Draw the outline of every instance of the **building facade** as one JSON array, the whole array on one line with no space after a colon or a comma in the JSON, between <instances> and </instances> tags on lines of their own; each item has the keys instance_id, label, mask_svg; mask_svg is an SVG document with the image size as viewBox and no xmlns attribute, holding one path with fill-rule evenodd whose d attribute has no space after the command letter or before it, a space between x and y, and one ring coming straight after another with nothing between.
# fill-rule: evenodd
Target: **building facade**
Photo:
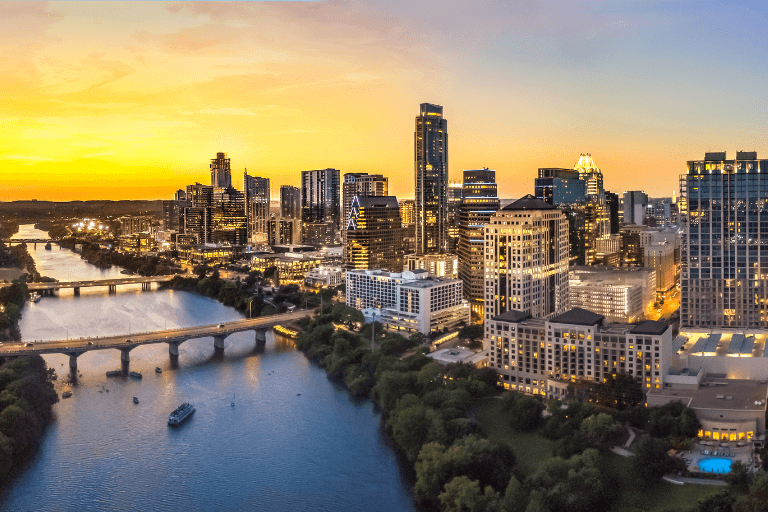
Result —
<instances>
[{"instance_id":1,"label":"building facade","mask_svg":"<svg viewBox=\"0 0 768 512\"><path fill-rule=\"evenodd\" d=\"M538 168L538 177L535 181L535 197L555 206L579 204L586 201L586 188L587 182L579 178L579 172L571 169L551 168Z\"/></svg>"},{"instance_id":2,"label":"building facade","mask_svg":"<svg viewBox=\"0 0 768 512\"><path fill-rule=\"evenodd\" d=\"M491 216L497 212L500 206L495 179L495 171L486 168L479 170L463 170L462 200L459 207L458 271L459 277L464 283L463 289L464 297L470 304L471 308L482 318L483 312L485 282L484 275L484 250L485 246L484 231L485 226L490 220Z\"/></svg>"},{"instance_id":3,"label":"building facade","mask_svg":"<svg viewBox=\"0 0 768 512\"><path fill-rule=\"evenodd\" d=\"M758 160L756 152L736 152L736 159L726 159L726 152L706 153L703 160L689 161L687 173L680 178L681 198L686 208L682 220L681 263L681 326L697 327L768 328L768 225L768 160Z\"/></svg>"},{"instance_id":4,"label":"building facade","mask_svg":"<svg viewBox=\"0 0 768 512\"><path fill-rule=\"evenodd\" d=\"M447 246L448 166L448 145L447 120L443 118L443 107L423 102L420 106L420 114L416 117L414 138L415 152L415 200L416 232L416 254L442 253L446 251Z\"/></svg>"},{"instance_id":5,"label":"building facade","mask_svg":"<svg viewBox=\"0 0 768 512\"><path fill-rule=\"evenodd\" d=\"M672 356L672 328L663 322L647 321L637 324L608 324L602 316L582 309L574 309L548 320L531 318L527 312L509 311L485 321L487 334L484 344L489 351L489 367L497 372L499 385L505 388L531 394L563 399L567 385L580 382L601 383L611 374L625 373L633 376L640 382L645 392L663 388Z\"/></svg>"},{"instance_id":6,"label":"building facade","mask_svg":"<svg viewBox=\"0 0 768 512\"><path fill-rule=\"evenodd\" d=\"M406 256L404 269L409 271L424 270L434 276L454 279L458 279L458 255L449 253L437 254L421 255L411 254Z\"/></svg>"},{"instance_id":7,"label":"building facade","mask_svg":"<svg viewBox=\"0 0 768 512\"><path fill-rule=\"evenodd\" d=\"M280 186L280 217L287 218L301 219L301 190L300 188L287 185Z\"/></svg>"},{"instance_id":8,"label":"building facade","mask_svg":"<svg viewBox=\"0 0 768 512\"><path fill-rule=\"evenodd\" d=\"M648 204L648 197L646 193L642 191L628 191L623 193L623 223L628 224L643 225L645 219L646 211Z\"/></svg>"},{"instance_id":9,"label":"building facade","mask_svg":"<svg viewBox=\"0 0 768 512\"><path fill-rule=\"evenodd\" d=\"M485 227L485 320L489 319L511 310L528 313L537 318L545 318L565 312L569 306L568 277L569 246L568 239L568 222L562 211L530 195L528 195L499 210Z\"/></svg>"},{"instance_id":10,"label":"building facade","mask_svg":"<svg viewBox=\"0 0 768 512\"><path fill-rule=\"evenodd\" d=\"M469 324L470 318L469 304L463 299L462 282L458 280L431 276L425 271L394 273L377 270L352 270L346 272L346 303L381 322L386 328L428 334L446 329L454 329L464 322Z\"/></svg>"},{"instance_id":11,"label":"building facade","mask_svg":"<svg viewBox=\"0 0 768 512\"><path fill-rule=\"evenodd\" d=\"M330 169L302 171L302 188L301 192L302 210L302 220L305 230L305 243L311 243L311 245L319 245L315 242L323 241L320 245L336 245L340 243L340 217L341 213L340 192L340 170Z\"/></svg>"},{"instance_id":12,"label":"building facade","mask_svg":"<svg viewBox=\"0 0 768 512\"><path fill-rule=\"evenodd\" d=\"M217 154L216 158L211 160L210 166L211 176L211 187L226 188L232 186L230 163L230 159L226 157L225 153L221 152Z\"/></svg>"},{"instance_id":13,"label":"building facade","mask_svg":"<svg viewBox=\"0 0 768 512\"><path fill-rule=\"evenodd\" d=\"M297 245L301 243L302 233L301 222L298 218L271 217L267 225L267 245Z\"/></svg>"},{"instance_id":14,"label":"building facade","mask_svg":"<svg viewBox=\"0 0 768 512\"><path fill-rule=\"evenodd\" d=\"M345 232L345 268L350 269L380 269L392 272L401 272L404 264L403 233L399 205L395 196L376 197L366 196L354 196L350 205L350 213Z\"/></svg>"}]
</instances>

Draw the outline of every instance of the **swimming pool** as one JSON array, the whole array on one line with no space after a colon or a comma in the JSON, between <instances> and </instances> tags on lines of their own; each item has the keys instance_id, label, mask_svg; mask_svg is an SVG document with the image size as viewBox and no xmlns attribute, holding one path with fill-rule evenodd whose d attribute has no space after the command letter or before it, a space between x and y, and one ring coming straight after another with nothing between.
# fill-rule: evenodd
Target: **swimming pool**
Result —
<instances>
[{"instance_id":1,"label":"swimming pool","mask_svg":"<svg viewBox=\"0 0 768 512\"><path fill-rule=\"evenodd\" d=\"M731 469L732 460L724 458L706 458L698 461L699 470L703 472L722 473L729 473Z\"/></svg>"}]
</instances>

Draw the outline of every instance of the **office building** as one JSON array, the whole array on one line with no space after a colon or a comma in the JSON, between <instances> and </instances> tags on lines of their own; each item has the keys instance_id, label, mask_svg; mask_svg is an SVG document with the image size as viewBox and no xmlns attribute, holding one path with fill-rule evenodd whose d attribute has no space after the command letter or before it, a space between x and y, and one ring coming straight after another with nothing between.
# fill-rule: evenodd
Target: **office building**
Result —
<instances>
[{"instance_id":1,"label":"office building","mask_svg":"<svg viewBox=\"0 0 768 512\"><path fill-rule=\"evenodd\" d=\"M448 163L448 145L447 120L443 118L443 107L423 102L420 106L420 114L416 117L414 138L415 146L415 191L416 237L416 254L444 253L447 249Z\"/></svg>"},{"instance_id":2,"label":"office building","mask_svg":"<svg viewBox=\"0 0 768 512\"><path fill-rule=\"evenodd\" d=\"M421 270L427 271L430 275L454 279L458 279L458 254L444 253L442 254L432 254L424 255L410 254L405 257L405 265L404 270L412 271Z\"/></svg>"},{"instance_id":3,"label":"office building","mask_svg":"<svg viewBox=\"0 0 768 512\"><path fill-rule=\"evenodd\" d=\"M308 273L313 269L323 264L323 259L315 255L298 252L291 252L279 253L256 253L251 255L251 269L259 271L263 273L268 269L275 267L275 285L286 284L303 284Z\"/></svg>"},{"instance_id":4,"label":"office building","mask_svg":"<svg viewBox=\"0 0 768 512\"><path fill-rule=\"evenodd\" d=\"M301 219L301 190L297 187L286 185L280 186L280 217L287 218Z\"/></svg>"},{"instance_id":5,"label":"office building","mask_svg":"<svg viewBox=\"0 0 768 512\"><path fill-rule=\"evenodd\" d=\"M119 218L120 226L120 235L129 235L148 232L151 230L152 224L152 217L146 216L126 216Z\"/></svg>"},{"instance_id":6,"label":"office building","mask_svg":"<svg viewBox=\"0 0 768 512\"><path fill-rule=\"evenodd\" d=\"M604 196L603 179L603 174L597 166L589 153L581 154L579 158L573 169L579 173L579 178L586 183L586 195L597 196Z\"/></svg>"},{"instance_id":7,"label":"office building","mask_svg":"<svg viewBox=\"0 0 768 512\"><path fill-rule=\"evenodd\" d=\"M253 244L265 244L267 241L268 222L270 218L270 203L271 193L270 180L267 178L249 176L245 169L243 180L243 190L245 197L245 203L247 222L247 237L249 242Z\"/></svg>"},{"instance_id":8,"label":"office building","mask_svg":"<svg viewBox=\"0 0 768 512\"><path fill-rule=\"evenodd\" d=\"M496 212L485 227L485 320L493 318L507 311L527 312L536 318L545 318L565 312L569 308L568 273L569 248L568 237L568 222L562 211L528 194Z\"/></svg>"},{"instance_id":9,"label":"office building","mask_svg":"<svg viewBox=\"0 0 768 512\"><path fill-rule=\"evenodd\" d=\"M211 176L211 186L218 188L227 188L232 186L231 176L230 159L226 157L226 153L217 153L216 158L211 160L210 166Z\"/></svg>"},{"instance_id":10,"label":"office building","mask_svg":"<svg viewBox=\"0 0 768 512\"><path fill-rule=\"evenodd\" d=\"M484 169L478 170L463 170L462 200L459 207L459 234L458 245L459 277L464 283L463 289L464 297L470 304L471 308L482 318L483 310L485 282L484 275L484 229L493 214L499 210L500 206L495 178L495 170Z\"/></svg>"},{"instance_id":11,"label":"office building","mask_svg":"<svg viewBox=\"0 0 768 512\"><path fill-rule=\"evenodd\" d=\"M617 194L607 191L605 192L606 204L609 213L610 229L610 234L615 234L619 233L620 225L620 220L624 213L621 211L620 198Z\"/></svg>"},{"instance_id":12,"label":"office building","mask_svg":"<svg viewBox=\"0 0 768 512\"><path fill-rule=\"evenodd\" d=\"M587 182L579 178L579 172L571 169L551 168L540 168L538 171L538 177L535 181L535 197L555 206L580 204L586 202L586 189Z\"/></svg>"},{"instance_id":13,"label":"office building","mask_svg":"<svg viewBox=\"0 0 768 512\"><path fill-rule=\"evenodd\" d=\"M646 210L648 203L648 195L641 191L629 191L623 193L623 220L624 224L644 225Z\"/></svg>"},{"instance_id":14,"label":"office building","mask_svg":"<svg viewBox=\"0 0 768 512\"><path fill-rule=\"evenodd\" d=\"M645 392L664 388L672 354L672 328L665 323L657 321L645 321L638 324L609 324L603 316L577 307L547 320L534 318L527 312L511 310L486 320L486 338L483 345L489 350L489 367L497 372L499 386L521 392L561 399L567 398L568 387L578 383L601 383L611 374L626 373L632 375L640 382Z\"/></svg>"},{"instance_id":15,"label":"office building","mask_svg":"<svg viewBox=\"0 0 768 512\"><path fill-rule=\"evenodd\" d=\"M675 246L670 243L657 243L648 245L643 248L644 254L644 267L654 270L656 275L656 291L662 293L667 292L677 284L677 268L675 254Z\"/></svg>"},{"instance_id":16,"label":"office building","mask_svg":"<svg viewBox=\"0 0 768 512\"><path fill-rule=\"evenodd\" d=\"M185 200L162 200L163 214L163 230L168 231L180 231L183 227L183 219L184 209L187 204Z\"/></svg>"},{"instance_id":17,"label":"office building","mask_svg":"<svg viewBox=\"0 0 768 512\"><path fill-rule=\"evenodd\" d=\"M459 234L459 209L462 198L462 182L456 181L449 181L448 186L448 202L447 213L448 211L447 241L446 252L452 253L457 251Z\"/></svg>"},{"instance_id":18,"label":"office building","mask_svg":"<svg viewBox=\"0 0 768 512\"><path fill-rule=\"evenodd\" d=\"M296 218L288 218L271 216L267 224L267 244L271 246L278 245L297 245L301 243L302 236L301 221Z\"/></svg>"},{"instance_id":19,"label":"office building","mask_svg":"<svg viewBox=\"0 0 768 512\"><path fill-rule=\"evenodd\" d=\"M349 228L351 220L350 216L352 209L352 202L355 197L379 197L388 196L388 179L379 174L373 175L365 173L347 173L343 175L342 194L341 235L342 245L344 249L344 255L345 261L349 261L346 252L347 248L346 233Z\"/></svg>"},{"instance_id":20,"label":"office building","mask_svg":"<svg viewBox=\"0 0 768 512\"><path fill-rule=\"evenodd\" d=\"M190 237L194 237L195 244L202 244L211 243L213 239L212 235L213 227L212 212L214 208L206 206L185 207L184 216L184 235L187 235L184 242L188 244Z\"/></svg>"},{"instance_id":21,"label":"office building","mask_svg":"<svg viewBox=\"0 0 768 512\"><path fill-rule=\"evenodd\" d=\"M248 243L248 219L246 215L245 193L230 188L213 188L213 206L211 210L212 229L211 238L212 243L234 245L244 245Z\"/></svg>"},{"instance_id":22,"label":"office building","mask_svg":"<svg viewBox=\"0 0 768 512\"><path fill-rule=\"evenodd\" d=\"M570 308L581 308L604 316L606 321L618 323L630 323L637 322L645 318L656 297L656 275L654 270L642 268L624 269L597 266L573 266L569 272Z\"/></svg>"},{"instance_id":23,"label":"office building","mask_svg":"<svg viewBox=\"0 0 768 512\"><path fill-rule=\"evenodd\" d=\"M400 200L400 211L403 227L414 227L415 223L415 200Z\"/></svg>"},{"instance_id":24,"label":"office building","mask_svg":"<svg viewBox=\"0 0 768 512\"><path fill-rule=\"evenodd\" d=\"M345 232L345 268L350 269L381 269L393 272L402 272L404 261L403 236L404 230L401 222L399 205L395 196L376 197L355 195L351 201L349 218Z\"/></svg>"},{"instance_id":25,"label":"office building","mask_svg":"<svg viewBox=\"0 0 768 512\"><path fill-rule=\"evenodd\" d=\"M328 266L323 265L312 269L306 274L305 283L306 285L315 287L332 286L337 286L345 283L345 268Z\"/></svg>"},{"instance_id":26,"label":"office building","mask_svg":"<svg viewBox=\"0 0 768 512\"><path fill-rule=\"evenodd\" d=\"M199 183L195 183L194 185L188 185L186 188L186 201L188 206L193 207L207 207L213 205L213 186L203 185Z\"/></svg>"},{"instance_id":27,"label":"office building","mask_svg":"<svg viewBox=\"0 0 768 512\"><path fill-rule=\"evenodd\" d=\"M764 218L763 208L768 198L768 160L758 160L756 152L736 152L736 159L727 159L725 152L705 153L705 160L689 161L687 173L680 178L681 196L686 205L685 215L681 209L683 239L681 243L681 326L747 328L768 328L768 223Z\"/></svg>"},{"instance_id":28,"label":"office building","mask_svg":"<svg viewBox=\"0 0 768 512\"><path fill-rule=\"evenodd\" d=\"M646 218L650 221L649 225L657 227L669 227L676 224L675 206L672 197L664 197L660 198L649 198L648 200L646 212Z\"/></svg>"},{"instance_id":29,"label":"office building","mask_svg":"<svg viewBox=\"0 0 768 512\"><path fill-rule=\"evenodd\" d=\"M305 232L305 243L318 246L336 245L340 244L340 217L341 213L340 194L340 170L330 169L302 171L302 188L301 192L302 210L302 221Z\"/></svg>"},{"instance_id":30,"label":"office building","mask_svg":"<svg viewBox=\"0 0 768 512\"><path fill-rule=\"evenodd\" d=\"M470 321L470 306L463 298L461 281L452 279L430 276L427 272L422 270L391 273L380 270L351 270L346 272L346 304L359 310L383 324L387 328L428 334L446 329L453 329Z\"/></svg>"}]
</instances>

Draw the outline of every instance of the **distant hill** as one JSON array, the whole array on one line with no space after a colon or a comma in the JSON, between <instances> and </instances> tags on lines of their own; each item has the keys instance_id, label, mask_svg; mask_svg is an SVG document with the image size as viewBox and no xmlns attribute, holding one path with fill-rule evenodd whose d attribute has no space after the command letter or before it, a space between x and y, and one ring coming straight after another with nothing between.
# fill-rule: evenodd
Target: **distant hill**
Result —
<instances>
[{"instance_id":1,"label":"distant hill","mask_svg":"<svg viewBox=\"0 0 768 512\"><path fill-rule=\"evenodd\" d=\"M16 218L20 220L35 221L53 218L79 217L91 215L95 217L117 217L125 215L135 215L144 214L158 216L162 215L162 200L126 200L116 201L104 200L59 202L47 201L26 200L20 201L0 202L0 217Z\"/></svg>"}]
</instances>

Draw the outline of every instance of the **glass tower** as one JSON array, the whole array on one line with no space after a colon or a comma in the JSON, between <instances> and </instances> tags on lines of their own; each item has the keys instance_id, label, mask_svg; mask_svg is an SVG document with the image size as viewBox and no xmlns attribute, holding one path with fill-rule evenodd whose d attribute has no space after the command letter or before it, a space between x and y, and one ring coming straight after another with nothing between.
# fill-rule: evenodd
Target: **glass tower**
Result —
<instances>
[{"instance_id":1,"label":"glass tower","mask_svg":"<svg viewBox=\"0 0 768 512\"><path fill-rule=\"evenodd\" d=\"M415 121L416 128L414 136L415 148L415 189L416 223L416 254L444 253L447 247L448 201L447 193L448 177L448 148L447 121L443 117L443 107L423 102L420 106L420 112Z\"/></svg>"},{"instance_id":2,"label":"glass tower","mask_svg":"<svg viewBox=\"0 0 768 512\"><path fill-rule=\"evenodd\" d=\"M756 152L736 152L736 160L727 160L725 152L705 153L705 160L687 161L687 174L680 176L681 196L680 200L682 237L681 244L681 327L726 327L743 329L768 327L768 223L768 160L758 160Z\"/></svg>"}]
</instances>

